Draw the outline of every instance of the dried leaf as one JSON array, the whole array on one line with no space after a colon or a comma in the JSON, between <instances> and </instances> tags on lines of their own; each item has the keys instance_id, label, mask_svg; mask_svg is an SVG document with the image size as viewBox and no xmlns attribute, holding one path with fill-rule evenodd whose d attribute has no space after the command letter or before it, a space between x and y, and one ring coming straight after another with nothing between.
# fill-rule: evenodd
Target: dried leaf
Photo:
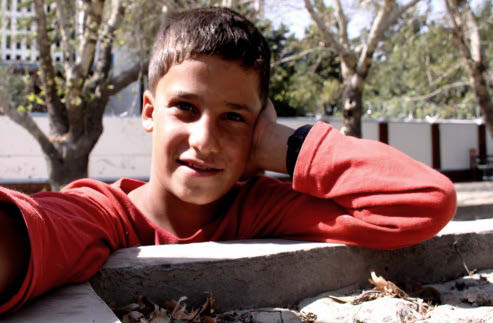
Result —
<instances>
[{"instance_id":1,"label":"dried leaf","mask_svg":"<svg viewBox=\"0 0 493 323\"><path fill-rule=\"evenodd\" d=\"M371 272L371 279L369 279L369 282L374 285L376 290L383 292L386 295L397 297L408 297L408 296L403 290L398 287L393 283L384 279L382 276L378 276L374 273L376 272Z\"/></svg>"},{"instance_id":2,"label":"dried leaf","mask_svg":"<svg viewBox=\"0 0 493 323\"><path fill-rule=\"evenodd\" d=\"M125 315L124 315L122 319L122 323L138 323L138 321L134 319L129 315L131 314L127 314Z\"/></svg>"},{"instance_id":3,"label":"dried leaf","mask_svg":"<svg viewBox=\"0 0 493 323\"><path fill-rule=\"evenodd\" d=\"M149 323L170 323L171 321L170 317L169 316L166 311L155 310L151 315L150 320L149 318Z\"/></svg>"},{"instance_id":4,"label":"dried leaf","mask_svg":"<svg viewBox=\"0 0 493 323\"><path fill-rule=\"evenodd\" d=\"M178 320L182 317L186 315L186 305L184 304L180 304L183 302L188 298L184 296L182 296L177 302L176 306L175 307L172 312L171 316L174 320Z\"/></svg>"},{"instance_id":5,"label":"dried leaf","mask_svg":"<svg viewBox=\"0 0 493 323\"><path fill-rule=\"evenodd\" d=\"M199 315L203 315L201 314L205 313L213 315L214 314L215 300L214 295L213 297L212 291L206 298L206 300L204 304L202 306L198 314Z\"/></svg>"},{"instance_id":6,"label":"dried leaf","mask_svg":"<svg viewBox=\"0 0 493 323\"><path fill-rule=\"evenodd\" d=\"M343 297L339 297L328 295L329 298L337 302L342 304L347 303L348 303L352 304L355 298L356 297L349 297L351 296Z\"/></svg>"},{"instance_id":7,"label":"dried leaf","mask_svg":"<svg viewBox=\"0 0 493 323\"><path fill-rule=\"evenodd\" d=\"M135 310L139 309L140 305L136 303L131 303L127 305L126 306L120 307L116 310L121 311L128 313Z\"/></svg>"},{"instance_id":8,"label":"dried leaf","mask_svg":"<svg viewBox=\"0 0 493 323\"><path fill-rule=\"evenodd\" d=\"M202 318L202 322L205 323L216 323L216 319L213 318L208 316L206 316Z\"/></svg>"},{"instance_id":9,"label":"dried leaf","mask_svg":"<svg viewBox=\"0 0 493 323\"><path fill-rule=\"evenodd\" d=\"M128 313L128 316L132 318L132 319L136 321L140 320L140 319L145 316L140 312L136 311L130 311L132 312Z\"/></svg>"},{"instance_id":10,"label":"dried leaf","mask_svg":"<svg viewBox=\"0 0 493 323\"><path fill-rule=\"evenodd\" d=\"M175 300L167 300L166 302L165 300L164 307L167 311L172 312L175 307L176 307L177 303Z\"/></svg>"},{"instance_id":11,"label":"dried leaf","mask_svg":"<svg viewBox=\"0 0 493 323\"><path fill-rule=\"evenodd\" d=\"M302 322L303 323L312 323L316 322L317 318L317 315L311 312L301 312L300 314L300 318Z\"/></svg>"},{"instance_id":12,"label":"dried leaf","mask_svg":"<svg viewBox=\"0 0 493 323\"><path fill-rule=\"evenodd\" d=\"M150 301L147 297L143 296L138 296L137 298L137 302L139 305L139 311L145 315L146 316L147 316L155 310L156 306L155 304Z\"/></svg>"}]
</instances>

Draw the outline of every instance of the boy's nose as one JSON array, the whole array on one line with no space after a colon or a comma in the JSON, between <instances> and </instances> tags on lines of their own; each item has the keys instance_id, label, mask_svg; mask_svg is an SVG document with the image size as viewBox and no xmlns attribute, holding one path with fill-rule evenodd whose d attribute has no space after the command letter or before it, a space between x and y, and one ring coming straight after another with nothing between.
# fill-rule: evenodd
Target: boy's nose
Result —
<instances>
[{"instance_id":1,"label":"boy's nose","mask_svg":"<svg viewBox=\"0 0 493 323\"><path fill-rule=\"evenodd\" d=\"M190 133L189 138L189 143L192 148L199 152L203 154L214 153L218 152L219 148L218 137L218 132L213 122L210 118L206 117L202 117L191 125Z\"/></svg>"}]
</instances>

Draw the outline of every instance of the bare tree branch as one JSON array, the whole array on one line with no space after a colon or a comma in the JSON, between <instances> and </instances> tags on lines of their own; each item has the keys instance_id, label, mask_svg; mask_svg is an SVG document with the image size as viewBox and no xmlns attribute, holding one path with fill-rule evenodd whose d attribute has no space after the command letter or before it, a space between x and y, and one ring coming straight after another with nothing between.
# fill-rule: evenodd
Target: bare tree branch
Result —
<instances>
[{"instance_id":1,"label":"bare tree branch","mask_svg":"<svg viewBox=\"0 0 493 323\"><path fill-rule=\"evenodd\" d=\"M147 62L137 63L127 70L112 78L104 85L101 85L107 88L98 90L106 93L104 94L110 96L114 95L138 79L139 74L143 74L143 75L147 74L148 69L149 61L145 61Z\"/></svg>"},{"instance_id":2,"label":"bare tree branch","mask_svg":"<svg viewBox=\"0 0 493 323\"><path fill-rule=\"evenodd\" d=\"M363 48L359 58L357 71L362 75L366 75L372 60L372 57L377 47L379 42L383 39L385 31L392 25L396 23L397 19L403 15L403 13L415 5L421 0L414 0L399 8L395 0L385 0L383 6L379 8L376 16L372 24L367 42Z\"/></svg>"},{"instance_id":3,"label":"bare tree branch","mask_svg":"<svg viewBox=\"0 0 493 323\"><path fill-rule=\"evenodd\" d=\"M68 122L66 118L66 112L61 102L56 89L55 74L51 53L51 42L48 35L46 27L46 18L44 10L45 0L34 0L35 15L35 19L37 27L36 41L40 60L40 76L45 93L45 103L47 107L50 118L50 123L51 131L57 134L62 134L68 132Z\"/></svg>"},{"instance_id":4,"label":"bare tree branch","mask_svg":"<svg viewBox=\"0 0 493 323\"><path fill-rule=\"evenodd\" d=\"M457 82L443 86L443 87L439 88L428 94L420 96L412 97L402 97L406 100L411 101L417 101L426 100L431 98L443 92L452 88L461 87L471 86L469 82L465 82L461 81L462 82Z\"/></svg>"},{"instance_id":5,"label":"bare tree branch","mask_svg":"<svg viewBox=\"0 0 493 323\"><path fill-rule=\"evenodd\" d=\"M356 58L349 48L344 47L340 42L336 40L333 34L327 27L320 16L316 13L312 5L311 0L304 0L306 8L310 14L310 15L317 25L321 31L324 39L328 46L334 49L339 55L342 61L344 61L347 66L354 66Z\"/></svg>"},{"instance_id":6,"label":"bare tree branch","mask_svg":"<svg viewBox=\"0 0 493 323\"><path fill-rule=\"evenodd\" d=\"M75 50L72 44L70 35L71 33L71 28L69 20L69 12L66 1L56 0L57 9L56 11L59 23L62 42L65 54L64 60L64 64L66 75L69 80L74 70L75 65L73 60L75 56Z\"/></svg>"},{"instance_id":7,"label":"bare tree branch","mask_svg":"<svg viewBox=\"0 0 493 323\"><path fill-rule=\"evenodd\" d=\"M385 0L384 4L378 11L375 17L370 30L367 42L363 47L358 61L357 70L360 75L366 75L372 60L373 54L378 44L383 37L384 32L387 25L387 21L395 5L395 0Z\"/></svg>"},{"instance_id":8,"label":"bare tree branch","mask_svg":"<svg viewBox=\"0 0 493 323\"><path fill-rule=\"evenodd\" d=\"M387 21L387 23L384 27L385 29L389 28L389 26L393 25L406 11L413 7L419 2L422 0L413 0L411 1L405 5L396 8Z\"/></svg>"},{"instance_id":9,"label":"bare tree branch","mask_svg":"<svg viewBox=\"0 0 493 323\"><path fill-rule=\"evenodd\" d=\"M271 67L274 67L290 61L298 60L299 59L314 52L321 51L327 49L324 47L315 47L300 52L296 54L288 56L276 61L271 62Z\"/></svg>"},{"instance_id":10,"label":"bare tree branch","mask_svg":"<svg viewBox=\"0 0 493 323\"><path fill-rule=\"evenodd\" d=\"M448 15L450 19L449 19L452 24L453 34L454 38L458 44L468 64L471 62L472 58L468 47L467 40L464 39L464 35L461 31L462 25L462 20L459 12L457 7L454 2L449 1L445 0L445 5Z\"/></svg>"},{"instance_id":11,"label":"bare tree branch","mask_svg":"<svg viewBox=\"0 0 493 323\"><path fill-rule=\"evenodd\" d=\"M349 41L347 31L347 19L345 15L341 5L340 0L335 0L334 2L336 9L336 14L338 24L339 34L339 39L342 44L347 48L349 49Z\"/></svg>"},{"instance_id":12,"label":"bare tree branch","mask_svg":"<svg viewBox=\"0 0 493 323\"><path fill-rule=\"evenodd\" d=\"M460 64L456 64L444 73L430 83L430 87L434 87L435 86L442 81L450 76L463 67L464 66Z\"/></svg>"},{"instance_id":13,"label":"bare tree branch","mask_svg":"<svg viewBox=\"0 0 493 323\"><path fill-rule=\"evenodd\" d=\"M36 140L45 154L51 156L55 158L61 158L58 152L50 140L39 127L28 112L21 113L14 107L7 103L3 106L5 114L12 120L21 126L31 134Z\"/></svg>"},{"instance_id":14,"label":"bare tree branch","mask_svg":"<svg viewBox=\"0 0 493 323\"><path fill-rule=\"evenodd\" d=\"M124 13L124 7L121 0L111 0L111 11L110 16L101 34L99 48L98 58L96 64L96 69L88 84L88 88L94 88L99 82L107 77L111 67L112 47L116 29L119 27L123 19Z\"/></svg>"},{"instance_id":15,"label":"bare tree branch","mask_svg":"<svg viewBox=\"0 0 493 323\"><path fill-rule=\"evenodd\" d=\"M92 65L95 56L96 46L98 38L98 30L101 24L104 6L104 0L84 0L84 19L85 21L83 34L79 52L76 59L77 77L83 80L86 78Z\"/></svg>"}]
</instances>

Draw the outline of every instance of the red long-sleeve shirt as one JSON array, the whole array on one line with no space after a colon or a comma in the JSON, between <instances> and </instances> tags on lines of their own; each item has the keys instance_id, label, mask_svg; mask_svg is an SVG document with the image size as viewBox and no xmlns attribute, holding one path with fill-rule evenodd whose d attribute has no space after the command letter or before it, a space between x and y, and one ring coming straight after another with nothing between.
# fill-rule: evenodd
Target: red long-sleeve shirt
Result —
<instances>
[{"instance_id":1,"label":"red long-sleeve shirt","mask_svg":"<svg viewBox=\"0 0 493 323\"><path fill-rule=\"evenodd\" d=\"M152 223L133 205L127 194L144 183L128 179L122 179L111 185L88 179L74 182L59 193L40 193L29 196L0 187L0 200L16 204L23 216L29 233L31 252L28 272L20 290L11 300L0 306L0 313L17 309L29 299L64 283L85 281L95 274L113 250L138 245L166 244L260 238L279 238L331 242L385 249L404 247L432 237L454 216L456 205L456 195L452 183L445 177L429 167L382 143L345 136L327 124L319 122L315 125L307 136L297 161L292 184L262 176L256 177L244 183L239 183L223 198L221 211L212 221L187 238L177 238Z\"/></svg>"}]
</instances>

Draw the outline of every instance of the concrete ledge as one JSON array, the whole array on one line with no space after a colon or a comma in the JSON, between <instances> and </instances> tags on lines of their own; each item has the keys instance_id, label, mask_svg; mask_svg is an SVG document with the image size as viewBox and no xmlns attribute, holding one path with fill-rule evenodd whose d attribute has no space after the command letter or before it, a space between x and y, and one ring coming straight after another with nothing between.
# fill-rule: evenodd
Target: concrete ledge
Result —
<instances>
[{"instance_id":1,"label":"concrete ledge","mask_svg":"<svg viewBox=\"0 0 493 323\"><path fill-rule=\"evenodd\" d=\"M47 294L29 304L17 313L1 318L0 322L17 323L23 323L27 322L34 323L44 323L51 322L62 323L85 322L111 323L120 321L98 295L94 291L88 282L84 284L67 286Z\"/></svg>"},{"instance_id":2,"label":"concrete ledge","mask_svg":"<svg viewBox=\"0 0 493 323\"><path fill-rule=\"evenodd\" d=\"M465 273L462 261L454 246L456 244L464 260L470 269L479 269L493 268L491 253L493 246L493 218L470 222L451 222L437 237L412 247L390 251L382 251L321 243L313 243L273 240L238 241L217 243L212 242L174 246L168 245L123 249L114 253L98 274L93 277L91 284L99 295L107 302L130 303L135 295L145 295L158 303L183 296L189 297L190 304L197 306L203 301L205 292L213 292L217 299L217 310L224 311L235 309L268 307L293 305L305 298L350 285L366 286L370 272L374 271L395 282L416 281L423 283L439 282L452 279Z\"/></svg>"},{"instance_id":3,"label":"concrete ledge","mask_svg":"<svg viewBox=\"0 0 493 323\"><path fill-rule=\"evenodd\" d=\"M457 207L456 213L454 217L454 221L469 221L481 219L493 218L493 204L489 203L489 204L465 205L461 205Z\"/></svg>"}]
</instances>

